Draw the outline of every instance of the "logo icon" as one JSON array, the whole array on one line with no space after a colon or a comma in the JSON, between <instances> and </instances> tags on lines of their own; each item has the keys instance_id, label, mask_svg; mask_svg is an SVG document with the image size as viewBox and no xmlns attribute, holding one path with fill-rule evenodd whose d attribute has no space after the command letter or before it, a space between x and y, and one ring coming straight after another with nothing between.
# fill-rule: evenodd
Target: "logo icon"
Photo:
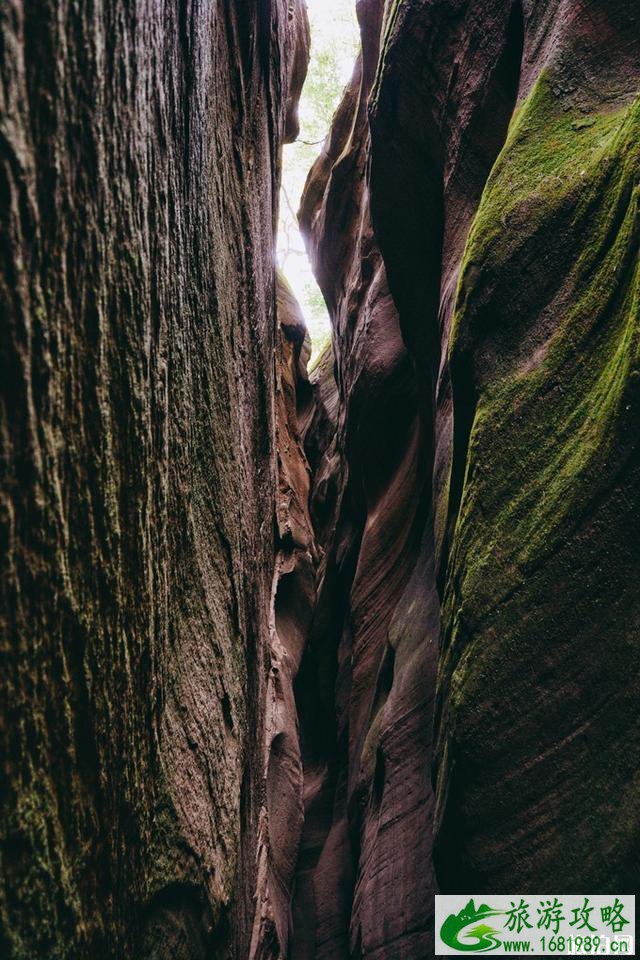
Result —
<instances>
[{"instance_id":1,"label":"logo icon","mask_svg":"<svg viewBox=\"0 0 640 960\"><path fill-rule=\"evenodd\" d=\"M460 910L459 914L450 914L442 925L440 935L443 942L448 946L458 951L471 952L486 952L500 947L501 943L497 935L498 931L485 921L489 918L501 914L505 911L495 909L485 904L477 908L471 899L468 904Z\"/></svg>"}]
</instances>

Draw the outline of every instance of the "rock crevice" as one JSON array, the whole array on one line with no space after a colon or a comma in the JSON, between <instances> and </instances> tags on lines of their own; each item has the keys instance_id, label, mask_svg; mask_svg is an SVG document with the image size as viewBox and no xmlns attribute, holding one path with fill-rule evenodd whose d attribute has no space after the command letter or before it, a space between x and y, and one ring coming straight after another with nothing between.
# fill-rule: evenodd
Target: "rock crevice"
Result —
<instances>
[{"instance_id":1,"label":"rock crevice","mask_svg":"<svg viewBox=\"0 0 640 960\"><path fill-rule=\"evenodd\" d=\"M640 553L639 326L640 13L626 0L358 0L361 52L301 201L300 222L332 322L332 346L308 376L309 344L298 304L273 265L281 145L298 134L297 105L310 45L303 0L257 3L8 0L0 14L0 533L1 537L0 954L14 960L423 960L434 956L434 893L632 892L640 887L638 655Z\"/></svg>"},{"instance_id":2,"label":"rock crevice","mask_svg":"<svg viewBox=\"0 0 640 960\"><path fill-rule=\"evenodd\" d=\"M598 890L637 887L638 818L632 800L638 729L630 704L638 675L630 660L639 613L624 571L639 569L632 515L639 454L629 432L637 372L638 301L637 150L632 144L638 112L640 22L627 4L510 2L369 2L358 3L363 50L303 196L299 218L333 325L333 349L312 377L320 410L306 438L314 471L310 512L323 545L316 604L299 680L311 675L319 688L307 694L316 708L301 716L305 786L305 822L294 904L294 957L432 957L433 892L496 892L579 887L586 874ZM619 790L624 799L620 823L606 841L605 810ZM586 763L600 786L597 800L576 787ZM615 760L603 744L615 729L628 759ZM570 848L578 834L593 851L580 867ZM611 656L626 677L624 691L614 686ZM587 760L596 743L602 745L598 761Z\"/></svg>"}]
</instances>

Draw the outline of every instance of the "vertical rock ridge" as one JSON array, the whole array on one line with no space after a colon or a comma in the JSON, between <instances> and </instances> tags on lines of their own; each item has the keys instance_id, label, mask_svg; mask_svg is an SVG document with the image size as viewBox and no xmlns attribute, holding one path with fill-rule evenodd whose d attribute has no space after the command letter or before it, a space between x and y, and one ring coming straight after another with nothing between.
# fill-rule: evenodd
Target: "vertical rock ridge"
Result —
<instances>
[{"instance_id":1,"label":"vertical rock ridge","mask_svg":"<svg viewBox=\"0 0 640 960\"><path fill-rule=\"evenodd\" d=\"M1 602L0 954L14 960L422 960L433 956L435 892L636 891L640 884L638 666L639 314L640 12L625 0L358 0L361 52L301 201L300 223L333 326L332 344L308 376L309 344L299 306L273 264L281 146L298 134L297 106L310 46L303 0L153 2L8 0L0 12L0 488Z\"/></svg>"},{"instance_id":2,"label":"vertical rock ridge","mask_svg":"<svg viewBox=\"0 0 640 960\"><path fill-rule=\"evenodd\" d=\"M638 322L637 111L640 17L624 2L474 0L365 2L357 4L363 51L301 200L300 222L333 325L333 347L313 377L318 407L306 443L314 473L310 510L323 548L315 612L298 681L315 707L301 716L305 786L305 821L294 903L293 957L432 957L432 897L438 883L445 892L575 889L588 877L593 889L633 891L638 883L634 764L639 740L635 717L637 598L625 572L638 569L634 512L638 450L628 419L635 409ZM608 832L605 810L620 797L621 821ZM591 851L584 861L570 851L577 833ZM597 799L580 779L586 767L597 777ZM624 750L614 756L603 746L609 737ZM435 745L431 785L431 731L435 723Z\"/></svg>"},{"instance_id":3,"label":"vertical rock ridge","mask_svg":"<svg viewBox=\"0 0 640 960\"><path fill-rule=\"evenodd\" d=\"M370 150L367 104L376 73L384 4L359 4L363 51L337 113L326 146L307 182L300 215L317 276L333 319L338 411L334 437L318 445L311 510L326 551L319 573L317 604L300 681L311 673L322 688L314 693L323 710L311 710L302 725L308 741L305 768L305 824L294 908L294 958L321 957L428 955L433 948L432 913L435 884L430 869L432 796L429 761L438 613L432 589L433 550L427 524L430 513L429 481L428 400L402 336L398 313L389 291L385 267L372 229L366 172ZM319 367L316 393L323 397L334 372L328 360ZM418 564L426 579L411 574Z\"/></svg>"},{"instance_id":4,"label":"vertical rock ridge","mask_svg":"<svg viewBox=\"0 0 640 960\"><path fill-rule=\"evenodd\" d=\"M304 75L309 32L303 3L279 0L254 8L209 2L78 3L11 0L0 11L0 296L0 389L2 577L2 655L0 953L6 958L247 958L254 914L258 823L265 807L263 771L276 494L274 229L281 143L296 132L296 100Z\"/></svg>"},{"instance_id":5,"label":"vertical rock ridge","mask_svg":"<svg viewBox=\"0 0 640 960\"><path fill-rule=\"evenodd\" d=\"M267 675L264 757L264 805L261 810L258 838L257 908L249 957L254 958L275 958L287 956L291 926L290 918L294 876L303 824L303 779L294 684L302 658L315 598L316 547L309 509L310 473L303 446L306 427L312 413L312 396L306 370L310 350L309 339L299 307L284 278L278 274L277 284L278 338L276 349L276 383L275 406L277 472L276 527L276 551L270 626L270 642L266 659Z\"/></svg>"}]
</instances>

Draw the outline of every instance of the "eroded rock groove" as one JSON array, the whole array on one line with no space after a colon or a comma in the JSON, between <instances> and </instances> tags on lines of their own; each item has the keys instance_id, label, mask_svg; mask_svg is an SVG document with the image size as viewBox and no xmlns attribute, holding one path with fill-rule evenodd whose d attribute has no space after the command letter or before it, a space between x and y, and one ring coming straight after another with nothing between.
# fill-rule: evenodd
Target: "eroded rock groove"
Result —
<instances>
[{"instance_id":1,"label":"eroded rock groove","mask_svg":"<svg viewBox=\"0 0 640 960\"><path fill-rule=\"evenodd\" d=\"M359 0L361 52L301 201L300 224L332 320L332 345L308 374L309 343L299 306L273 262L281 147L298 135L297 104L309 57L309 28L302 0L234 3L8 2L0 13L0 388L1 486L0 952L11 960L420 960L433 957L435 892L638 891L640 854L638 666L640 544L639 328L640 13L627 0Z\"/></svg>"}]
</instances>

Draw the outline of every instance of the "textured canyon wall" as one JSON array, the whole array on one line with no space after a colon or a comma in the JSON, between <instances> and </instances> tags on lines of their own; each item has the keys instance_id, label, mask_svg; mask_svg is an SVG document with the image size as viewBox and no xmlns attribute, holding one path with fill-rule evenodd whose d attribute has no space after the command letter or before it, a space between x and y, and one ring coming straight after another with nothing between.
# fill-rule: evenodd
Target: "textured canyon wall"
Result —
<instances>
[{"instance_id":1,"label":"textured canyon wall","mask_svg":"<svg viewBox=\"0 0 640 960\"><path fill-rule=\"evenodd\" d=\"M276 522L276 553L269 621L263 751L261 762L261 786L262 798L257 837L258 874L255 894L256 906L249 956L258 960L288 956L291 931L291 905L304 818L303 801L303 775L299 740L298 713L294 685L301 663L314 602L317 556L309 506L311 476L303 442L313 411L313 392L307 376L310 342L298 304L283 276L277 275L277 309L279 324L276 352L275 407L277 475Z\"/></svg>"},{"instance_id":2,"label":"textured canyon wall","mask_svg":"<svg viewBox=\"0 0 640 960\"><path fill-rule=\"evenodd\" d=\"M323 558L320 566L317 604L299 684L307 683L300 722L305 766L305 823L294 910L294 958L431 956L434 882L430 861L434 797L429 774L438 635L439 608L434 584L430 484L430 391L404 341L399 316L371 220L366 171L370 148L367 108L378 61L384 4L375 2L358 6L364 52L336 115L329 140L308 181L300 218L334 326L335 368L327 356L314 375L318 409L307 448L314 470L312 513ZM337 411L331 390L339 395Z\"/></svg>"},{"instance_id":3,"label":"textured canyon wall","mask_svg":"<svg viewBox=\"0 0 640 960\"><path fill-rule=\"evenodd\" d=\"M460 270L448 347L453 399L452 465L448 491L442 491L442 536L449 545L443 591L444 624L438 712L438 868L448 889L576 888L633 893L640 887L640 811L637 768L640 750L639 659L640 595L635 585L640 567L638 410L640 310L639 222L640 122L640 11L625 2L525 4L525 40L518 92L518 108L472 224Z\"/></svg>"},{"instance_id":4,"label":"textured canyon wall","mask_svg":"<svg viewBox=\"0 0 640 960\"><path fill-rule=\"evenodd\" d=\"M276 520L276 314L273 245L280 144L296 134L295 99L304 78L308 40L306 16L299 0L246 5L197 2L82 3L10 0L0 10L0 365L2 628L0 955L10 959L248 957L256 907L262 820L268 817L263 762L273 634L271 622ZM254 955L277 955L277 946L263 947L260 928L254 936Z\"/></svg>"},{"instance_id":5,"label":"textured canyon wall","mask_svg":"<svg viewBox=\"0 0 640 960\"><path fill-rule=\"evenodd\" d=\"M359 0L362 53L302 198L301 223L334 327L333 347L307 378L309 345L299 307L272 264L280 144L297 136L296 102L305 74L309 37L302 2L7 2L0 10L0 388L1 474L0 953L14 960L247 960L423 960L433 955L433 893L640 889L638 656L639 600L639 330L640 12L624 0Z\"/></svg>"},{"instance_id":6,"label":"textured canyon wall","mask_svg":"<svg viewBox=\"0 0 640 960\"><path fill-rule=\"evenodd\" d=\"M294 903L294 957L431 957L432 892L494 892L589 889L634 892L640 885L638 658L640 543L638 410L640 298L638 257L640 13L625 0L402 0L392 3L364 0L357 5L364 51L302 198L301 222L334 328L334 352L315 371L316 413L306 443L314 474L311 505L321 556L317 604L299 682L312 675L300 721L305 773L305 821Z\"/></svg>"}]
</instances>

